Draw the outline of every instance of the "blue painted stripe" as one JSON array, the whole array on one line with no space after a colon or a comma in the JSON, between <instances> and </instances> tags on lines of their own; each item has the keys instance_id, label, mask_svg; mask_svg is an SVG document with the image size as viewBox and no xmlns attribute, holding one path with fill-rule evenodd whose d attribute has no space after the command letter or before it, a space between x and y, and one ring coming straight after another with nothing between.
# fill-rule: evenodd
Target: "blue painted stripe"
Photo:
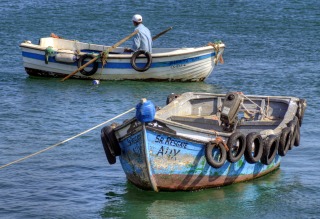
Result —
<instances>
[{"instance_id":1,"label":"blue painted stripe","mask_svg":"<svg viewBox=\"0 0 320 219\"><path fill-rule=\"evenodd\" d=\"M151 64L151 68L168 67L176 65L183 65L195 62L209 58L215 56L215 52L195 57L171 61L161 62L156 62ZM104 68L123 69L131 69L132 67L130 63L110 62L105 65ZM43 55L28 52L22 51L22 56L26 58L29 58L38 60L45 61L45 56ZM54 57L49 57L49 62L56 63L60 63L55 60ZM143 63L137 63L137 66L141 68L146 64ZM77 62L73 63L65 63L63 64L77 66ZM99 63L99 68L101 68L101 63ZM93 65L89 65L90 68Z\"/></svg>"}]
</instances>

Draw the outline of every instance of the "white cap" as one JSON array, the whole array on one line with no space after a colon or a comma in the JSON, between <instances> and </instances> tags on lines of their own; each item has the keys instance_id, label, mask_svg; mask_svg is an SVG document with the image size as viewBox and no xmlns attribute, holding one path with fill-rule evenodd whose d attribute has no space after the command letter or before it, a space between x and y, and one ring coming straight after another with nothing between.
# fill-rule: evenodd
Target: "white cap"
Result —
<instances>
[{"instance_id":1,"label":"white cap","mask_svg":"<svg viewBox=\"0 0 320 219\"><path fill-rule=\"evenodd\" d=\"M138 14L136 14L132 17L132 21L139 23L143 22L142 21L142 16Z\"/></svg>"}]
</instances>

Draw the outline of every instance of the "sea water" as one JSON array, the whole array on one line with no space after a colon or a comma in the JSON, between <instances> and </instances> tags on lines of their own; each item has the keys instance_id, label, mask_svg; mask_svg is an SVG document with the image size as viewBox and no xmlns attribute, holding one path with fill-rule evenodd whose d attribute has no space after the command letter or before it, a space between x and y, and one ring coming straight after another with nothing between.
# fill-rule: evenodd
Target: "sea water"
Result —
<instances>
[{"instance_id":1,"label":"sea water","mask_svg":"<svg viewBox=\"0 0 320 219\"><path fill-rule=\"evenodd\" d=\"M32 157L0 169L0 218L193 218L320 218L320 163L319 146L320 121L319 117L320 91L320 0L302 1L250 1L246 0L206 1L166 1L142 0L138 1L110 0L95 1L21 0L12 1L2 0L0 4L0 41L1 45L0 68L0 165L4 165L59 143L114 117L136 106L142 98L146 98L158 106L164 106L170 93L201 92L226 93L230 91L240 91L246 94L295 96L306 99L308 104L301 130L301 145L290 151L282 160L280 169L260 179L219 188L192 192L164 192L158 193L140 190L128 183L119 162L113 165L107 163L100 138L100 127ZM224 65L218 64L208 79L199 83L149 82L118 81L114 82L101 81L98 86L89 81L69 79L62 83L59 79L30 77L24 71L19 44L25 40L37 43L40 37L46 37L54 33L66 39L73 39L90 43L113 45L133 31L131 16L136 13L142 14L145 25L151 30L153 36L172 26L172 30L154 41L153 47L195 47L219 40L225 42ZM131 112L113 121L119 123L135 115ZM130 48L131 40L122 45Z\"/></svg>"}]
</instances>

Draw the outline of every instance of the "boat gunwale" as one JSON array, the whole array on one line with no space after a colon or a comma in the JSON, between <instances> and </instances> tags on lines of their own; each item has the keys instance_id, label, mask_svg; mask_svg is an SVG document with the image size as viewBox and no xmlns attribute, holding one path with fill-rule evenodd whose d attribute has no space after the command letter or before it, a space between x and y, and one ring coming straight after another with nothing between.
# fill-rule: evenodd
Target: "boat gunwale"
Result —
<instances>
[{"instance_id":1,"label":"boat gunwale","mask_svg":"<svg viewBox=\"0 0 320 219\"><path fill-rule=\"evenodd\" d=\"M185 48L181 47L182 48L176 48L176 50L173 50L169 52L153 53L151 53L152 58L164 58L180 56L196 54L197 53L216 53L218 52L211 46L203 46L201 47L189 47ZM32 49L35 50L42 51L44 52L47 48L48 47L43 47L39 45L27 43L21 43L20 46L22 48ZM133 54L114 54L110 53L108 56L108 59L131 59L132 55ZM75 54L73 50L60 50L61 52L59 53L65 53L69 54L71 53ZM80 52L79 55L83 55L88 53L87 52ZM224 45L219 47L224 49ZM116 47L119 48L124 48L122 47ZM222 50L217 51L222 52ZM56 51L59 52L59 49ZM152 49L156 49L158 48L154 48Z\"/></svg>"},{"instance_id":2,"label":"boat gunwale","mask_svg":"<svg viewBox=\"0 0 320 219\"><path fill-rule=\"evenodd\" d=\"M274 96L254 95L246 95L248 98L253 99L257 98L262 99L270 98L268 99L276 102L280 102L288 104L288 107L284 116L281 120L278 126L271 130L273 130L275 134L280 134L283 127L284 129L285 125L285 124L293 119L295 115L290 112L293 108L292 104L291 103L295 101L299 101L299 98L294 97L290 96ZM166 119L162 118L161 118L156 114L160 111L157 111L155 116L155 120L159 120L159 121L169 125L189 130L206 134L214 135L218 135L224 137L229 137L235 132L218 132L200 128L195 127ZM202 93L190 92L186 92L170 103L160 110L165 110L164 108L168 106L169 109L171 103L172 106L174 101L178 101L177 99L179 98L180 102L184 97L184 103L193 99L196 99L225 97L226 94L220 94ZM209 96L207 97L199 97L199 95L204 96ZM191 97L188 96L191 95Z\"/></svg>"}]
</instances>

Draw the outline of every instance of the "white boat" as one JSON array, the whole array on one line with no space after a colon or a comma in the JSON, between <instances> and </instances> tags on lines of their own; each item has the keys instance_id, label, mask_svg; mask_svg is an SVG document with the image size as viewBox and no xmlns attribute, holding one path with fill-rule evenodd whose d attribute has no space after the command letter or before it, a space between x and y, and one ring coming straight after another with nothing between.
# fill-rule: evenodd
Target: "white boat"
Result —
<instances>
[{"instance_id":1,"label":"white boat","mask_svg":"<svg viewBox=\"0 0 320 219\"><path fill-rule=\"evenodd\" d=\"M265 175L278 168L283 157L292 149L300 144L300 129L306 107L306 100L295 97L285 96L271 96L247 95L237 92L232 92L225 94L197 93L190 92L180 95L170 95L167 100L168 105L156 111L152 101L144 101L136 106L136 117L125 121L119 125L106 126L101 131L101 139L109 164L114 164L117 156L129 181L141 189L159 191L196 190L222 186L254 179Z\"/></svg>"},{"instance_id":2,"label":"white boat","mask_svg":"<svg viewBox=\"0 0 320 219\"><path fill-rule=\"evenodd\" d=\"M74 40L70 40L52 37L40 38L39 44L34 44L29 41L26 41L20 44L23 60L23 64L26 71L29 75L35 76L58 77L65 77L79 68L90 60L99 57L96 62L94 62L87 67L73 75L72 78L98 80L144 80L167 81L203 81L211 74L215 66L219 61L222 62L222 56L225 46L221 41L214 43L210 43L206 46L191 48L153 48L153 54L148 54L143 51L139 51L133 54L128 53L124 53L124 47L118 47L108 54L104 56L106 64L102 65L102 60L99 56L105 51L111 47L109 46L85 43Z\"/></svg>"}]
</instances>

